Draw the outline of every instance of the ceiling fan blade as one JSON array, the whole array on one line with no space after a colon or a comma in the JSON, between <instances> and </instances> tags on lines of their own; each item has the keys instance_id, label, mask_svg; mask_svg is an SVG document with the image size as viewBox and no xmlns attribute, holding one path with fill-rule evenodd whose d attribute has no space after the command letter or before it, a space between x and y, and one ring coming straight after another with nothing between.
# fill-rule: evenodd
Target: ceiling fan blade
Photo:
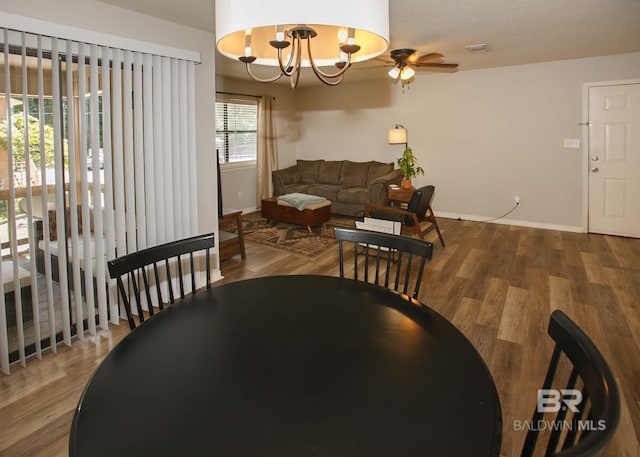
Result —
<instances>
[{"instance_id":1,"label":"ceiling fan blade","mask_svg":"<svg viewBox=\"0 0 640 457\"><path fill-rule=\"evenodd\" d=\"M433 60L439 59L444 57L444 55L440 53L430 53L420 56L416 56L418 55L414 54L410 57L407 60L412 63L421 63Z\"/></svg>"},{"instance_id":2,"label":"ceiling fan blade","mask_svg":"<svg viewBox=\"0 0 640 457\"><path fill-rule=\"evenodd\" d=\"M444 68L453 69L458 68L459 64L439 63L428 63L424 62L426 63L419 63L413 64L414 66L419 67Z\"/></svg>"},{"instance_id":3,"label":"ceiling fan blade","mask_svg":"<svg viewBox=\"0 0 640 457\"><path fill-rule=\"evenodd\" d=\"M395 62L394 60L379 56L373 59L371 60L373 60L386 63L387 64L395 64Z\"/></svg>"},{"instance_id":4,"label":"ceiling fan blade","mask_svg":"<svg viewBox=\"0 0 640 457\"><path fill-rule=\"evenodd\" d=\"M426 71L440 73L456 73L458 70L458 64L444 64L428 63L424 63L426 64L415 65L416 70L421 71Z\"/></svg>"}]
</instances>

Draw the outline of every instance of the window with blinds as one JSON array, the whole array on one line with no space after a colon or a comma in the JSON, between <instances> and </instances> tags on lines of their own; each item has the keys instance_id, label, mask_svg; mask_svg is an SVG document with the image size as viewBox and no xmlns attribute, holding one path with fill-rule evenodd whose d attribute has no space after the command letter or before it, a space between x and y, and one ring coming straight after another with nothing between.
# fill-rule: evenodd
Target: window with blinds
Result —
<instances>
[{"instance_id":1,"label":"window with blinds","mask_svg":"<svg viewBox=\"0 0 640 457\"><path fill-rule=\"evenodd\" d=\"M234 100L232 101L218 101L215 105L216 139L216 148L220 163L244 163L256 161L257 147L257 100Z\"/></svg>"}]
</instances>

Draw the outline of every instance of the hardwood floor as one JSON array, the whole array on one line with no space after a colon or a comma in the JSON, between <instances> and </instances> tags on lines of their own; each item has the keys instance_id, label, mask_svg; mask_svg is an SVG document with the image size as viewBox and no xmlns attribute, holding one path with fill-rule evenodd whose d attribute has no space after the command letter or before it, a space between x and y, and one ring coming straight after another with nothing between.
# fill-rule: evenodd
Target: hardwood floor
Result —
<instances>
[{"instance_id":1,"label":"hardwood floor","mask_svg":"<svg viewBox=\"0 0 640 457\"><path fill-rule=\"evenodd\" d=\"M550 311L560 308L576 321L600 348L616 375L622 396L622 415L619 427L607 456L640 456L640 240L606 236L569 233L463 221L439 219L447 247L442 249L433 232L429 238L434 244L434 256L426 270L421 300L451 320L470 340L482 355L493 375L501 398L503 417L502 456L518 456L526 432L515 430L514 421L528 421L536 402L536 389L541 385L553 345L546 332ZM130 331L124 321L120 326L70 348L59 347L57 356L48 351L42 361L31 360L25 369L14 365L11 376L0 375L0 456L67 456L67 439L73 410L92 372L113 346ZM311 262L306 258L247 242L247 258L244 262L237 256L221 265L225 282L252 277L280 274L338 274L337 248Z\"/></svg>"}]
</instances>

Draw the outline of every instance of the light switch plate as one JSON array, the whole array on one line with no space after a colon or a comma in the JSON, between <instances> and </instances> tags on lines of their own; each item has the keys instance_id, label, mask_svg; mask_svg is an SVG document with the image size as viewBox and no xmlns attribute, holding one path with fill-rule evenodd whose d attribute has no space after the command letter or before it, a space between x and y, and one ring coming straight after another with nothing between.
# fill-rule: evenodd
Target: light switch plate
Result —
<instances>
[{"instance_id":1,"label":"light switch plate","mask_svg":"<svg viewBox=\"0 0 640 457\"><path fill-rule=\"evenodd\" d=\"M580 148L580 140L578 139L564 139L564 148Z\"/></svg>"}]
</instances>

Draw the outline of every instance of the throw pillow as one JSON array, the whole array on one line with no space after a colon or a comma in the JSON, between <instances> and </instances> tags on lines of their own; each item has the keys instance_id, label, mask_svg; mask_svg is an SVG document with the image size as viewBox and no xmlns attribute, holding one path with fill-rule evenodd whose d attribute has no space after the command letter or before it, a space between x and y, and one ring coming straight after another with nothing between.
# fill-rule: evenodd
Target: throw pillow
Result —
<instances>
[{"instance_id":1,"label":"throw pillow","mask_svg":"<svg viewBox=\"0 0 640 457\"><path fill-rule=\"evenodd\" d=\"M341 184L348 187L366 187L367 183L369 164L368 162L353 162L345 160L342 167L340 183Z\"/></svg>"},{"instance_id":2,"label":"throw pillow","mask_svg":"<svg viewBox=\"0 0 640 457\"><path fill-rule=\"evenodd\" d=\"M317 183L319 174L320 164L324 162L324 160L317 160L313 161L303 160L297 160L297 164L298 170L300 177L302 183Z\"/></svg>"},{"instance_id":3,"label":"throw pillow","mask_svg":"<svg viewBox=\"0 0 640 457\"><path fill-rule=\"evenodd\" d=\"M340 180L341 170L343 165L343 161L325 161L320 165L318 182L325 184L339 184Z\"/></svg>"},{"instance_id":4,"label":"throw pillow","mask_svg":"<svg viewBox=\"0 0 640 457\"><path fill-rule=\"evenodd\" d=\"M368 183L372 182L375 179L383 176L393 171L394 167L394 162L389 163L385 163L374 161L370 161L367 182Z\"/></svg>"}]
</instances>

